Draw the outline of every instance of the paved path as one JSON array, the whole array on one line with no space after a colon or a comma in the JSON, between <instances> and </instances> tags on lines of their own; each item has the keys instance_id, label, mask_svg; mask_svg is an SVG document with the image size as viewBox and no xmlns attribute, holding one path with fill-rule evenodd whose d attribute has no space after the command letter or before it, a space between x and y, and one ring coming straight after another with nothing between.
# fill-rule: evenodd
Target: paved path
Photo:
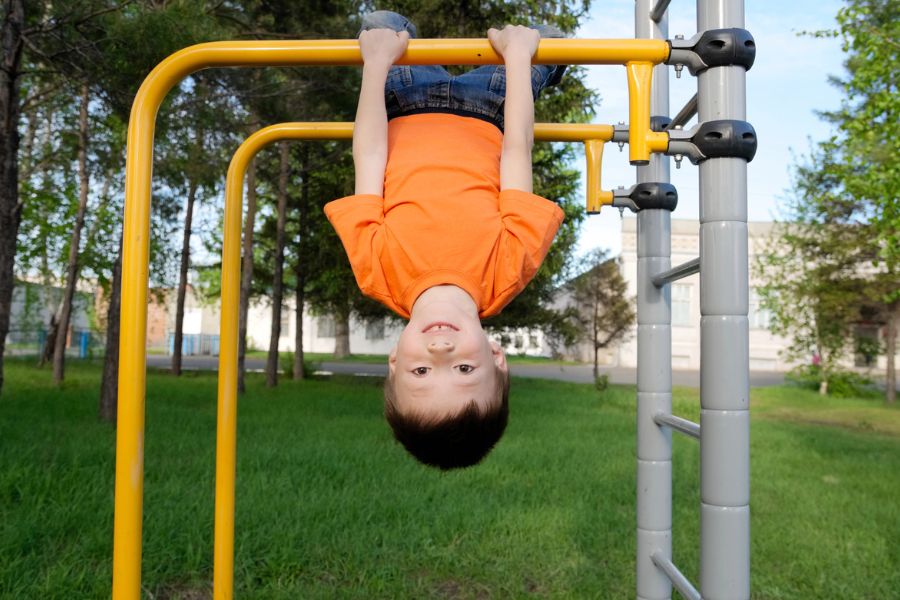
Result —
<instances>
[{"instance_id":1,"label":"paved path","mask_svg":"<svg viewBox=\"0 0 900 600\"><path fill-rule=\"evenodd\" d=\"M593 383L592 367L587 365L511 364L511 372L513 376L553 379L581 383ZM349 362L326 362L319 362L319 370L333 373L372 376L384 376L387 371L386 364L376 364ZM616 367L601 367L601 372L608 375L611 383L622 384L634 384L636 380L636 369ZM190 370L217 370L218 358L207 356L190 356L183 359L183 368ZM779 385L784 382L784 374L779 372L760 372L750 372L750 386L764 386ZM699 387L699 371L683 371L675 370L672 375L674 386ZM159 355L150 355L147 359L148 366L166 369L171 365L171 357ZM248 359L246 365L249 371L264 371L265 361L260 359Z\"/></svg>"}]
</instances>

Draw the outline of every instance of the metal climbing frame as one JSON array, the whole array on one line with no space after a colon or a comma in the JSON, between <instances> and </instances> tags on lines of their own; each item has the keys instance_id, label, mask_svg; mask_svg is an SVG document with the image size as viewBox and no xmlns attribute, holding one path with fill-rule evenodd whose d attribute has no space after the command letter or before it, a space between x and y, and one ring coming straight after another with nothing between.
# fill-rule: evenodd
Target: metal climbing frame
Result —
<instances>
[{"instance_id":1,"label":"metal climbing frame","mask_svg":"<svg viewBox=\"0 0 900 600\"><path fill-rule=\"evenodd\" d=\"M141 86L133 104L128 133L125 216L123 230L123 265L114 529L113 598L119 600L140 598L147 303L151 169L156 112L168 91L184 77L203 68L361 64L359 45L353 40L218 42L189 47L170 56L154 69ZM704 165L724 165L705 175L711 186L707 191L701 164L701 202L710 204L703 227L724 223L722 229L711 229L702 245L700 263L738 291L722 286L717 293L702 291L706 315L718 320L703 332L714 370L704 371L704 423L711 449L703 467L703 549L702 586L706 597L749 597L748 527L747 506L739 491L748 487L733 466L746 466L746 437L735 438L746 424L747 370L746 159L746 151L740 158L709 160ZM543 139L584 140L589 163L598 164L603 141L628 141L630 162L652 168L651 151L685 156L698 163L713 157L733 156L721 141L747 138L748 128L730 121L692 133L659 130L658 119L651 119L651 81L654 65L684 63L694 72L709 67L709 73L736 70L720 68L721 60L684 43L659 39L639 40L542 39L533 61L539 64L624 64L629 88L629 126L603 129L602 134L557 130ZM233 200L225 212L222 284L222 310L217 457L217 511L233 515L234 435L236 411L236 355L241 205ZM659 264L668 263L669 233L668 214L677 199L674 188L660 178L606 194L599 189L599 171L588 176L590 210L609 203L639 211L639 231L648 242L647 259L666 259L645 264L661 282ZM670 343L667 291L639 294L639 306L653 306L662 322L639 322L640 363L654 365L649 373L642 366L638 378L664 390L649 392L670 401L670 355L643 357L656 342ZM503 62L485 39L413 40L398 64L499 64ZM671 563L671 538L665 528L639 527L639 549L650 549L650 561L638 550L639 596L649 598L669 597L670 589L661 572L677 582L682 579ZM639 463L650 463L650 469L639 469L638 515L671 514L670 448L665 459L648 459L639 452ZM706 87L740 85L740 110L722 109L720 96L710 100L701 75L700 116L724 119L743 112L743 70L739 75L707 79ZM271 127L258 133L241 157L231 163L226 196L240 198L243 171L254 143L258 148L285 135ZM216 546L216 598L231 598L232 541ZM721 189L731 185L731 176L743 173L739 207L730 212L720 208ZM682 421L656 410L653 430L639 419L639 431L654 431L658 443L668 448L668 432L654 424L678 425ZM743 19L720 15L711 7L700 21L700 27ZM336 133L323 124L305 138L330 139ZM729 459L721 449L736 438L744 445ZM727 351L741 326L743 350ZM742 389L743 404L730 398L735 380ZM712 54L722 51L721 40L715 39ZM216 531L234 524L217 520ZM641 592L644 581L652 583L648 593ZM730 293L744 303L729 304ZM641 492L641 484L653 489L650 495ZM733 415L735 401L743 414ZM744 219L730 219L735 210Z\"/></svg>"},{"instance_id":2,"label":"metal climbing frame","mask_svg":"<svg viewBox=\"0 0 900 600\"><path fill-rule=\"evenodd\" d=\"M655 66L651 117L671 134L667 153L699 165L700 213L700 258L671 269L670 206L640 210L637 217L638 355L637 398L637 597L642 600L670 599L672 585L689 600L750 599L748 282L746 168L756 149L755 132L745 120L745 73L756 55L753 39L744 29L744 0L697 0L697 35L690 40L674 39L668 64L675 64L678 76L685 65L698 77L698 94L670 121L667 65ZM700 271L701 323L701 423L696 424L671 414L671 310L670 282ZM700 440L701 505L700 510L700 591L696 589L672 562L672 429ZM667 0L636 0L635 30L637 38L668 39ZM646 166L637 166L637 183L669 183L669 157L654 154ZM680 129L696 113L700 124L689 133Z\"/></svg>"}]
</instances>

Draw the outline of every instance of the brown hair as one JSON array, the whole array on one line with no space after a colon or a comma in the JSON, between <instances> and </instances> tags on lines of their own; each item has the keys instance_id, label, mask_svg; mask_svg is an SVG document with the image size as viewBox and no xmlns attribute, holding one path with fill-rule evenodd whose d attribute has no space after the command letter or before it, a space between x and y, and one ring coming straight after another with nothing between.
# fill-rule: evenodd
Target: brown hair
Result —
<instances>
[{"instance_id":1,"label":"brown hair","mask_svg":"<svg viewBox=\"0 0 900 600\"><path fill-rule=\"evenodd\" d=\"M481 461L495 445L505 430L508 419L509 374L507 370L496 367L497 380L496 395L483 410L475 400L470 401L459 413L438 419L429 418L415 412L403 413L396 407L393 377L389 375L384 384L384 413L396 439L417 459L424 464L447 470L472 466Z\"/></svg>"}]
</instances>

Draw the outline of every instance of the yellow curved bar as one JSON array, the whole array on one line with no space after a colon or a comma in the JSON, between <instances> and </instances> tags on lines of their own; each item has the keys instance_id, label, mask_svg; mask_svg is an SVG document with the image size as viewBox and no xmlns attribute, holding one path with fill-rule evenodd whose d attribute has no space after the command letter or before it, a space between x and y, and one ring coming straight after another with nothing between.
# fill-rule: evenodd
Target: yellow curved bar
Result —
<instances>
[{"instance_id":1,"label":"yellow curved bar","mask_svg":"<svg viewBox=\"0 0 900 600\"><path fill-rule=\"evenodd\" d=\"M358 41L352 40L316 40L312 41L264 41L212 42L188 47L164 59L144 81L135 97L129 123L126 159L125 210L123 230L120 355L118 394L113 570L113 599L118 600L138 600L140 593L142 515L147 302L151 176L155 119L159 106L169 90L188 74L211 67L326 65L357 65L361 63ZM670 52L667 42L660 40L613 40L543 39L533 59L537 64L624 64L636 62L656 65L666 60ZM497 64L501 62L486 39L461 39L457 40L412 40L399 63L404 64ZM632 93L632 103L649 105L649 89L638 89L639 99Z\"/></svg>"},{"instance_id":2,"label":"yellow curved bar","mask_svg":"<svg viewBox=\"0 0 900 600\"><path fill-rule=\"evenodd\" d=\"M613 205L613 192L602 190L601 180L602 158L605 141L597 139L589 139L584 142L585 146L586 168L586 209L588 214L595 214L599 213L603 205Z\"/></svg>"},{"instance_id":3,"label":"yellow curved bar","mask_svg":"<svg viewBox=\"0 0 900 600\"><path fill-rule=\"evenodd\" d=\"M652 76L652 62L630 62L626 65L629 93L629 159L632 165L642 165L649 163L650 151L647 134L650 130L650 105L649 101Z\"/></svg>"}]
</instances>

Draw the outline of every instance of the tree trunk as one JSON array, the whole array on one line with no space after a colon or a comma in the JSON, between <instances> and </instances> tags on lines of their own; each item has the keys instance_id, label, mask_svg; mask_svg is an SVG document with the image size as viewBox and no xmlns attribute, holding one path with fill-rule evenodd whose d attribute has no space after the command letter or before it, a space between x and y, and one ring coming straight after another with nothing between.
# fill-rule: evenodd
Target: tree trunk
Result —
<instances>
[{"instance_id":1,"label":"tree trunk","mask_svg":"<svg viewBox=\"0 0 900 600\"><path fill-rule=\"evenodd\" d=\"M115 423L117 415L117 398L119 355L120 323L121 287L122 236L120 236L119 250L113 269L107 318L106 342L104 363L101 384L99 407L99 417L106 422Z\"/></svg>"},{"instance_id":2,"label":"tree trunk","mask_svg":"<svg viewBox=\"0 0 900 600\"><path fill-rule=\"evenodd\" d=\"M40 350L41 354L37 365L41 367L52 360L55 351L57 335L59 330L58 325L58 311L55 311L51 316L43 346ZM50 287L45 285L44 290L49 291ZM49 303L49 298L45 298Z\"/></svg>"},{"instance_id":3,"label":"tree trunk","mask_svg":"<svg viewBox=\"0 0 900 600\"><path fill-rule=\"evenodd\" d=\"M277 214L275 259L273 271L272 314L269 349L266 370L266 386L271 387L276 386L278 381L279 341L281 330L281 316L283 296L283 273L286 213L287 207L287 187L289 164L289 148L287 143L283 142L280 145L280 165Z\"/></svg>"},{"instance_id":4,"label":"tree trunk","mask_svg":"<svg viewBox=\"0 0 900 600\"><path fill-rule=\"evenodd\" d=\"M303 256L300 250L303 246L301 236L301 243L298 247L295 275L295 297L296 303L295 316L296 320L295 327L294 361L292 374L294 380L300 380L305 378L304 365L303 333L303 314L305 302L305 287L306 275L303 266ZM309 201L309 158L308 145L304 144L301 148L301 169L303 178L298 216L299 225L298 229L303 237L304 228L307 224L307 220Z\"/></svg>"},{"instance_id":5,"label":"tree trunk","mask_svg":"<svg viewBox=\"0 0 900 600\"><path fill-rule=\"evenodd\" d=\"M898 318L898 309L900 309L900 305L892 306L888 314L888 321L885 339L887 364L886 373L886 393L885 400L887 404L894 404L896 400L896 386L897 388L895 357L896 353L896 345Z\"/></svg>"},{"instance_id":6,"label":"tree trunk","mask_svg":"<svg viewBox=\"0 0 900 600\"><path fill-rule=\"evenodd\" d=\"M595 381L598 376L598 362L599 344L598 317L597 310L599 309L595 303L593 318L593 338L592 343L594 352L593 353L593 374Z\"/></svg>"},{"instance_id":7,"label":"tree trunk","mask_svg":"<svg viewBox=\"0 0 900 600\"><path fill-rule=\"evenodd\" d=\"M305 283L305 274L300 266L298 260L298 267L295 274L296 280L295 294L296 298L296 305L295 316L296 320L295 329L294 359L292 375L294 380L300 380L305 378L304 367L303 331L303 313L305 301L305 295L304 291Z\"/></svg>"},{"instance_id":8,"label":"tree trunk","mask_svg":"<svg viewBox=\"0 0 900 600\"><path fill-rule=\"evenodd\" d=\"M5 16L0 27L0 45L2 49L0 60L0 394L4 383L3 364L6 337L9 330L14 279L14 268L17 237L21 214L21 207L18 194L18 147L19 141L18 128L20 113L20 70L23 41L22 34L24 23L24 0L7 0Z\"/></svg>"},{"instance_id":9,"label":"tree trunk","mask_svg":"<svg viewBox=\"0 0 900 600\"><path fill-rule=\"evenodd\" d=\"M256 183L256 161L252 160L249 166L247 174L247 211L245 219L243 234L242 262L239 307L238 371L238 391L242 394L245 390L245 363L247 328L250 292L250 288L253 275L253 237L257 202Z\"/></svg>"},{"instance_id":10,"label":"tree trunk","mask_svg":"<svg viewBox=\"0 0 900 600\"><path fill-rule=\"evenodd\" d=\"M197 182L191 179L189 186L185 218L181 256L179 282L177 292L174 339L173 344L172 365L171 369L174 376L180 376L182 368L183 323L188 271L190 264L190 243L193 211L196 198Z\"/></svg>"},{"instance_id":11,"label":"tree trunk","mask_svg":"<svg viewBox=\"0 0 900 600\"><path fill-rule=\"evenodd\" d=\"M334 314L335 326L335 340L334 359L340 359L350 356L349 321L349 311L342 311L342 314Z\"/></svg>"},{"instance_id":12,"label":"tree trunk","mask_svg":"<svg viewBox=\"0 0 900 600\"><path fill-rule=\"evenodd\" d=\"M62 384L64 376L65 352L67 344L68 332L75 290L79 275L79 250L81 233L84 226L89 187L89 175L87 169L86 151L88 143L88 118L89 88L85 82L82 87L79 128L78 156L79 182L79 200L74 227L71 236L64 295L59 312L57 332L53 357L53 380L56 385Z\"/></svg>"},{"instance_id":13,"label":"tree trunk","mask_svg":"<svg viewBox=\"0 0 900 600\"><path fill-rule=\"evenodd\" d=\"M47 333L38 363L40 367L52 362L55 350L59 321L59 310L61 306L61 298L57 298L54 275L51 271L49 253L49 246L45 244L41 248L41 271L44 290L44 302L47 307L52 307L50 311L50 321L47 326ZM44 193L55 193L53 176L49 162L45 159L40 169L42 185ZM42 148L48 152L51 147L53 132L55 131L54 114L51 109L45 117L46 125L42 141Z\"/></svg>"}]
</instances>

